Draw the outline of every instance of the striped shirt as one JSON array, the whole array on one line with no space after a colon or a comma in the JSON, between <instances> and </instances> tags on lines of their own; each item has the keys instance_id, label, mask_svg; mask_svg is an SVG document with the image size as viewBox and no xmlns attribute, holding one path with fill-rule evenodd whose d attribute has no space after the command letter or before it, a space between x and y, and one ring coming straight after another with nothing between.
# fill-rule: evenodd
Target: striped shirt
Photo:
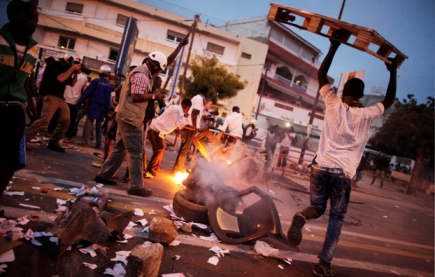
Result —
<instances>
[{"instance_id":1,"label":"striped shirt","mask_svg":"<svg viewBox=\"0 0 435 277\"><path fill-rule=\"evenodd\" d=\"M370 124L376 118L383 114L384 110L384 106L380 102L370 107L362 108L350 107L342 102L334 93L329 83L319 89L326 106L325 118L319 144L319 148L317 152L316 162L321 166L331 168L341 168L344 172L347 178L352 178L355 174L360 160L363 154L365 146L368 140Z\"/></svg>"},{"instance_id":2,"label":"striped shirt","mask_svg":"<svg viewBox=\"0 0 435 277\"><path fill-rule=\"evenodd\" d=\"M145 69L149 71L145 74L141 72L137 72L135 73L130 77L131 93L136 94L143 94L148 93L150 86L150 81L152 77L152 76L146 65L144 64Z\"/></svg>"}]
</instances>

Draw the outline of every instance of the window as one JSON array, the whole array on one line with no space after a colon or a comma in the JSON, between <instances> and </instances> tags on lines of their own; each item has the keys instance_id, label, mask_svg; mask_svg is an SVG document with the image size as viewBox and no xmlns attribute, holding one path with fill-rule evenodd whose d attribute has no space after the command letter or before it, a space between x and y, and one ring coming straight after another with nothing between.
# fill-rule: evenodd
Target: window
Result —
<instances>
[{"instance_id":1,"label":"window","mask_svg":"<svg viewBox=\"0 0 435 277\"><path fill-rule=\"evenodd\" d=\"M207 46L206 50L213 53L220 55L223 55L224 51L225 48L222 46L208 42L207 45Z\"/></svg>"},{"instance_id":2,"label":"window","mask_svg":"<svg viewBox=\"0 0 435 277\"><path fill-rule=\"evenodd\" d=\"M74 49L76 41L76 39L64 37L60 36L62 37L59 37L58 47L62 48L63 49Z\"/></svg>"},{"instance_id":3,"label":"window","mask_svg":"<svg viewBox=\"0 0 435 277\"><path fill-rule=\"evenodd\" d=\"M111 60L116 61L118 54L118 50L112 49L111 48L109 54L108 59Z\"/></svg>"},{"instance_id":4,"label":"window","mask_svg":"<svg viewBox=\"0 0 435 277\"><path fill-rule=\"evenodd\" d=\"M83 4L73 3L71 2L67 2L66 6L65 11L69 13L80 14L82 14L83 10Z\"/></svg>"},{"instance_id":5,"label":"window","mask_svg":"<svg viewBox=\"0 0 435 277\"><path fill-rule=\"evenodd\" d=\"M168 30L167 35L167 40L173 42L178 43L176 44L180 43L185 36L186 35L170 30Z\"/></svg>"},{"instance_id":6,"label":"window","mask_svg":"<svg viewBox=\"0 0 435 277\"><path fill-rule=\"evenodd\" d=\"M118 14L117 17L116 24L122 26L126 26L127 21L128 17L120 14Z\"/></svg>"},{"instance_id":7,"label":"window","mask_svg":"<svg viewBox=\"0 0 435 277\"><path fill-rule=\"evenodd\" d=\"M251 59L251 54L250 54L243 52L242 53L241 57L249 60Z\"/></svg>"}]
</instances>

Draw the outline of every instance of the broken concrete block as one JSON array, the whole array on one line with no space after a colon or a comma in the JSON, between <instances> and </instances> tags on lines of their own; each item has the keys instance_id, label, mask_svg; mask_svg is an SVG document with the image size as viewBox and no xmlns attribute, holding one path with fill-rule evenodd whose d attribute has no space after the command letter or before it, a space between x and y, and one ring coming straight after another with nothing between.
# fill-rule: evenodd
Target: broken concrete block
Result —
<instances>
[{"instance_id":1,"label":"broken concrete block","mask_svg":"<svg viewBox=\"0 0 435 277\"><path fill-rule=\"evenodd\" d=\"M127 259L128 263L126 269L126 273L125 277L157 277L160 267L161 261L163 254L163 246L158 243L153 243L148 241L141 245L137 246L131 250L131 252Z\"/></svg>"},{"instance_id":2,"label":"broken concrete block","mask_svg":"<svg viewBox=\"0 0 435 277\"><path fill-rule=\"evenodd\" d=\"M157 243L160 243L164 245L168 245L177 237L178 233L177 227L175 225L172 220L170 220L166 218L157 216L153 218L150 224L149 231L149 237L150 241Z\"/></svg>"}]
</instances>

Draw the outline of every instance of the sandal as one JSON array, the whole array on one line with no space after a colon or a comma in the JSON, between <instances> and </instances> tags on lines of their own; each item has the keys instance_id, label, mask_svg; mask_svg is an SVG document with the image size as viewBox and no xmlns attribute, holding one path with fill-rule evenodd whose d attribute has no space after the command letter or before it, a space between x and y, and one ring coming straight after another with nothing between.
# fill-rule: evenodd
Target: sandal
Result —
<instances>
[{"instance_id":1,"label":"sandal","mask_svg":"<svg viewBox=\"0 0 435 277\"><path fill-rule=\"evenodd\" d=\"M315 269L313 270L313 274L314 276L323 277L330 277L335 276L335 271L330 267L330 263L319 262L319 263L315 265Z\"/></svg>"}]
</instances>

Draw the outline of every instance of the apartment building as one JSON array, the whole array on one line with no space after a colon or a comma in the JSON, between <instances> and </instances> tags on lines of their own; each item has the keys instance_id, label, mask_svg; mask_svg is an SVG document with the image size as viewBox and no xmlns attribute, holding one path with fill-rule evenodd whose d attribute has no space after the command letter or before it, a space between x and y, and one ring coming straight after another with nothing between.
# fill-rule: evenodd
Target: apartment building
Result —
<instances>
[{"instance_id":1,"label":"apartment building","mask_svg":"<svg viewBox=\"0 0 435 277\"><path fill-rule=\"evenodd\" d=\"M223 29L254 39L268 45L268 50L265 65L262 70L262 81L257 90L257 98L252 113L252 118L257 116L258 126L265 130L271 125L277 124L283 127L293 126L297 133L305 135L310 119L318 88L317 72L320 65L318 58L322 52L313 45L282 24L268 20L266 16L260 16L251 18L229 21ZM311 132L311 137L319 137L322 126L325 106L321 98L317 104ZM331 85L334 80L330 78Z\"/></svg>"},{"instance_id":2,"label":"apartment building","mask_svg":"<svg viewBox=\"0 0 435 277\"><path fill-rule=\"evenodd\" d=\"M194 18L186 18L132 0L106 0L96 1L74 0L39 0L40 15L37 29L34 36L41 49L41 61L46 56L62 57L64 55L76 55L82 58L83 64L96 72L101 64L108 64L113 68L117 57L124 29L128 18L133 17L137 19L137 25L139 33L131 64L140 65L149 52L158 50L168 55L174 50L179 42L191 29ZM217 104L223 116L230 113L232 106L238 105L244 113L245 123L249 120L255 101L268 46L263 43L199 22L196 29L190 59L198 55L211 57L215 55L223 66L230 72L240 75L240 80L247 80L247 86L235 97ZM161 74L164 83L169 76L168 70ZM169 88L176 78L172 77L169 81ZM185 52L183 59L184 66L188 55ZM190 69L185 76L190 77Z\"/></svg>"}]
</instances>

